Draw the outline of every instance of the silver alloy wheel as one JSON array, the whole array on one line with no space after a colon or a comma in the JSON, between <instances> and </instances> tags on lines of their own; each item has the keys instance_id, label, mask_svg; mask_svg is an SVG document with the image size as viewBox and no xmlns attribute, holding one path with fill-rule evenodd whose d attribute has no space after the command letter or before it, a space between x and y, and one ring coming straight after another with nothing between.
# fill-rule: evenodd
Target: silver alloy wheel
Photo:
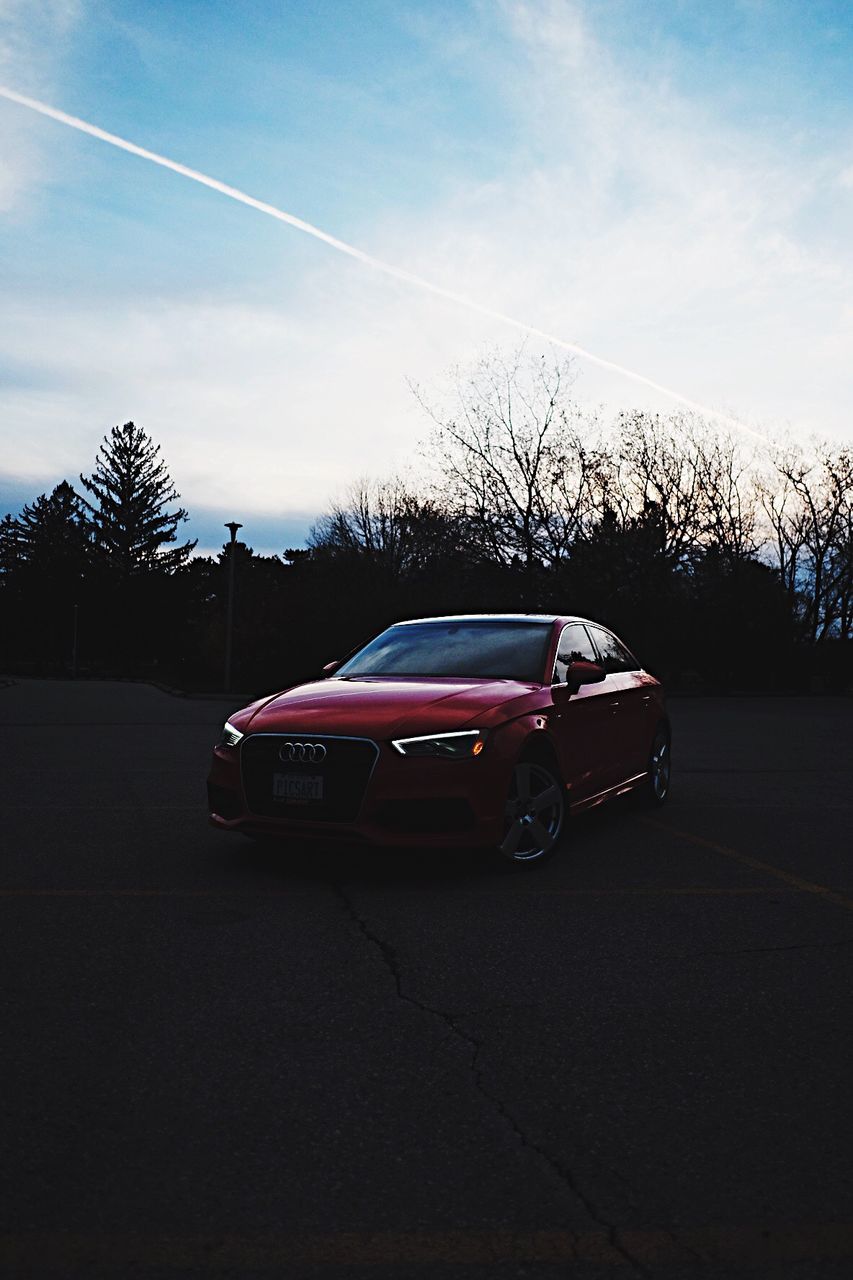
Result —
<instances>
[{"instance_id":1,"label":"silver alloy wheel","mask_svg":"<svg viewBox=\"0 0 853 1280\"><path fill-rule=\"evenodd\" d=\"M500 850L505 856L516 862L531 862L542 858L552 850L560 835L564 816L564 800L562 788L553 773L544 765L531 761L521 761L515 765L505 811L506 827Z\"/></svg>"},{"instance_id":2,"label":"silver alloy wheel","mask_svg":"<svg viewBox=\"0 0 853 1280\"><path fill-rule=\"evenodd\" d=\"M661 803L665 800L669 789L671 768L670 747L668 738L664 730L660 729L656 735L652 748L649 770L653 796L656 802Z\"/></svg>"}]
</instances>

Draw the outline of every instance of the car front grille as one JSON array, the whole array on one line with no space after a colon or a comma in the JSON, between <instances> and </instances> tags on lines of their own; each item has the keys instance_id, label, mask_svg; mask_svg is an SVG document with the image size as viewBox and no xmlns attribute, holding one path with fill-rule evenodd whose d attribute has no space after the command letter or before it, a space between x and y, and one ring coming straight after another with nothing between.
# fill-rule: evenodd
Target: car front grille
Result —
<instances>
[{"instance_id":1,"label":"car front grille","mask_svg":"<svg viewBox=\"0 0 853 1280\"><path fill-rule=\"evenodd\" d=\"M257 734L246 737L240 747L243 788L248 809L256 815L290 820L344 823L356 821L367 785L378 755L377 743L367 739L347 738L310 734ZM317 779L322 779L322 798L297 800L278 798L274 794L276 775L283 775L289 779L305 779L307 790L317 789ZM291 755L308 754L299 752L299 745L323 746L326 756L319 762L288 758L288 744L297 748Z\"/></svg>"}]
</instances>

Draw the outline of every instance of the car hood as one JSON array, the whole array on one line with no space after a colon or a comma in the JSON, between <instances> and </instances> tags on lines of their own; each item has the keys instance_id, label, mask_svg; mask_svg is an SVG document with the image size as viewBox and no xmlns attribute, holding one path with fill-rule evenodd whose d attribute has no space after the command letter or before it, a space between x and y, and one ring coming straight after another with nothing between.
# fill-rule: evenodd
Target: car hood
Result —
<instances>
[{"instance_id":1,"label":"car hood","mask_svg":"<svg viewBox=\"0 0 853 1280\"><path fill-rule=\"evenodd\" d=\"M457 729L472 724L490 728L550 699L541 685L505 680L408 677L355 678L332 678L298 686L274 696L255 711L243 732L255 733L270 732L341 734L382 739Z\"/></svg>"}]
</instances>

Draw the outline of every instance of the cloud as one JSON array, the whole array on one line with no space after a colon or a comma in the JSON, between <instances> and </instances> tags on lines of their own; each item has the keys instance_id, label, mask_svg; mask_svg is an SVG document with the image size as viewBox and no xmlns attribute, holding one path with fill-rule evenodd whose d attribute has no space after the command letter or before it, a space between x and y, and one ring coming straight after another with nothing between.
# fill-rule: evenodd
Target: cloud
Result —
<instances>
[{"instance_id":1,"label":"cloud","mask_svg":"<svg viewBox=\"0 0 853 1280\"><path fill-rule=\"evenodd\" d=\"M849 346L853 247L826 222L825 205L836 196L845 158L831 143L811 154L777 132L720 119L711 102L675 91L666 63L643 75L610 47L582 4L505 4L499 41L486 42L477 55L484 86L514 123L500 166L485 180L463 179L427 211L381 203L363 247L432 281L578 343L757 425L849 434L848 408L853 390ZM427 385L492 342L515 345L517 334L315 247L296 274L293 254L239 291L210 284L204 294L138 292L130 300L100 283L97 298L85 286L60 300L44 293L9 300L0 314L0 341L8 363L1 412L14 431L5 451L20 475L74 474L89 467L101 437L113 424L133 418L157 438L186 505L261 517L319 511L356 476L413 465L427 427L406 386L407 376ZM577 382L580 397L616 408L641 403L667 412L670 403L591 367ZM457 30L447 57L468 57Z\"/></svg>"},{"instance_id":2,"label":"cloud","mask_svg":"<svg viewBox=\"0 0 853 1280\"><path fill-rule=\"evenodd\" d=\"M8 83L33 92L51 93L56 86L57 74L67 54L69 39L82 18L82 0L0 0L0 83ZM47 161L41 139L42 130L23 112L4 111L0 140L0 215L15 212L51 170L56 161Z\"/></svg>"},{"instance_id":3,"label":"cloud","mask_svg":"<svg viewBox=\"0 0 853 1280\"><path fill-rule=\"evenodd\" d=\"M4 419L18 423L14 468L23 475L73 474L89 466L101 437L113 424L133 418L157 439L188 506L197 503L273 515L282 512L316 512L355 475L402 466L414 451L423 426L404 376L410 370L436 377L452 359L466 321L434 334L425 345L424 332L435 319L421 301L376 281L358 267L347 277L327 266L313 281L295 312L223 300L72 305L10 304L0 318L0 346L7 354Z\"/></svg>"},{"instance_id":4,"label":"cloud","mask_svg":"<svg viewBox=\"0 0 853 1280\"><path fill-rule=\"evenodd\" d=\"M506 4L505 17L514 35L512 66L496 70L512 101L521 146L507 156L506 174L487 187L464 190L418 241L465 294L496 299L495 305L681 390L696 399L765 420L794 418L806 427L848 431L849 360L833 366L825 357L853 284L853 244L832 216L837 155L846 139L796 145L783 128L722 119L713 101L677 92L666 62L640 68L617 56L587 19L600 11L587 4ZM582 384L618 400L639 398L637 388L602 378L590 369ZM415 268L425 274L429 268L422 255Z\"/></svg>"}]
</instances>

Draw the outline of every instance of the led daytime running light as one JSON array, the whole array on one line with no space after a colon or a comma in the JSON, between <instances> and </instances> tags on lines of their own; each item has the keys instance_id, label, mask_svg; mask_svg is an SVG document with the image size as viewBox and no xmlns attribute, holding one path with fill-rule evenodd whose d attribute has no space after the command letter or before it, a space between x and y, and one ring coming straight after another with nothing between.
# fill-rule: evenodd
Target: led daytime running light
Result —
<instances>
[{"instance_id":1,"label":"led daytime running light","mask_svg":"<svg viewBox=\"0 0 853 1280\"><path fill-rule=\"evenodd\" d=\"M485 743L485 732L481 730L468 730L434 734L396 740L392 740L392 745L398 753L407 757L457 759L477 757L483 750Z\"/></svg>"},{"instance_id":2,"label":"led daytime running light","mask_svg":"<svg viewBox=\"0 0 853 1280\"><path fill-rule=\"evenodd\" d=\"M222 731L219 745L227 747L236 747L242 740L244 735L229 722L226 722Z\"/></svg>"}]
</instances>

